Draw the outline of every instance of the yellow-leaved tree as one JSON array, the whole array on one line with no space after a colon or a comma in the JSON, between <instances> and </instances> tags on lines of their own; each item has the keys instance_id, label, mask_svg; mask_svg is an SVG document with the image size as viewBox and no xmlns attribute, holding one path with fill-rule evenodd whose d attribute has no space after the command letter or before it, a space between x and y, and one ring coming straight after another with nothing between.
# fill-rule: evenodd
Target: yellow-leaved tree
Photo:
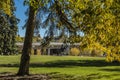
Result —
<instances>
[{"instance_id":1,"label":"yellow-leaved tree","mask_svg":"<svg viewBox=\"0 0 120 80\"><path fill-rule=\"evenodd\" d=\"M84 46L85 44L87 48L88 46L93 48L95 47L101 49L102 47L103 52L105 52L107 53L107 57L106 60L110 62L114 62L115 61L119 62L120 60L120 13L120 1L118 0L86 0L76 0L76 2L74 2L71 0L69 0L71 4L68 6L72 7L73 10L72 15L72 22L76 23L79 28L84 34L84 37L81 46L83 45ZM96 43L100 45L95 45Z\"/></svg>"}]
</instances>

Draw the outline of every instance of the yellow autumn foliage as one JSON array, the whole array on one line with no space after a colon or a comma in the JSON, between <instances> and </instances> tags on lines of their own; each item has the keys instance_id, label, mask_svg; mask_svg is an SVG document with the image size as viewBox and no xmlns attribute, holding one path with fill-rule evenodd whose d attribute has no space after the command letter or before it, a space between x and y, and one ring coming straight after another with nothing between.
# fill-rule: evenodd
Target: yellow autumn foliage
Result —
<instances>
[{"instance_id":1,"label":"yellow autumn foliage","mask_svg":"<svg viewBox=\"0 0 120 80\"><path fill-rule=\"evenodd\" d=\"M11 5L11 0L0 0L0 9L4 11L4 12L10 16L11 16L11 7L10 3Z\"/></svg>"},{"instance_id":2,"label":"yellow autumn foliage","mask_svg":"<svg viewBox=\"0 0 120 80\"><path fill-rule=\"evenodd\" d=\"M80 54L80 50L79 49L74 47L75 48L71 48L70 51L70 55L74 56L78 56Z\"/></svg>"}]
</instances>

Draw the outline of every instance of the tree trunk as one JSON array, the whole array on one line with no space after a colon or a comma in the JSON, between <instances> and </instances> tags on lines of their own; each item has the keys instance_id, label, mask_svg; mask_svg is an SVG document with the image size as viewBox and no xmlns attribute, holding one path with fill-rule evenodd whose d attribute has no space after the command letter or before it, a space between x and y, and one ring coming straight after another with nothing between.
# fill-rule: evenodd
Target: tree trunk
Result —
<instances>
[{"instance_id":1,"label":"tree trunk","mask_svg":"<svg viewBox=\"0 0 120 80\"><path fill-rule=\"evenodd\" d=\"M34 25L35 15L35 11L33 7L31 6L28 8L30 9L29 14L28 22L26 27L26 31L24 43L22 54L20 64L19 70L17 74L18 75L22 76L25 75L29 75L29 69L30 57L32 45L32 39L34 32Z\"/></svg>"}]
</instances>

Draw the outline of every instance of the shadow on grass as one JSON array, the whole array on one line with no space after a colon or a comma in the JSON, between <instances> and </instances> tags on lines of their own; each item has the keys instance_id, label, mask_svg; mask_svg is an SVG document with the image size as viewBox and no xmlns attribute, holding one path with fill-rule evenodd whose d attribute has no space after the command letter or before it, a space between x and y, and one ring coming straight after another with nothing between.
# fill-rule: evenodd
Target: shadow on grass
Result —
<instances>
[{"instance_id":1,"label":"shadow on grass","mask_svg":"<svg viewBox=\"0 0 120 80\"><path fill-rule=\"evenodd\" d=\"M86 75L86 76L75 75L61 74L57 73L59 74L55 73L56 74L52 73L53 74L50 73L49 75L51 79L52 80L92 80L99 79L99 80L103 78L106 80L110 80L108 79L112 80L110 79L115 75L109 75L105 74L107 75L102 75L98 73Z\"/></svg>"},{"instance_id":2,"label":"shadow on grass","mask_svg":"<svg viewBox=\"0 0 120 80\"><path fill-rule=\"evenodd\" d=\"M42 63L32 63L31 62L30 67L61 67L59 68L64 67L72 67L76 66L89 67L98 67L111 66L120 66L120 63L108 63L103 60L60 60L56 61L52 61L44 63L40 62ZM19 65L19 63L14 64L16 63L13 64L11 63L9 64L0 64L0 67L18 67Z\"/></svg>"},{"instance_id":3,"label":"shadow on grass","mask_svg":"<svg viewBox=\"0 0 120 80\"><path fill-rule=\"evenodd\" d=\"M92 80L99 79L99 80L103 78L105 79L103 80L111 80L112 77L117 75L119 74L114 74L110 75L106 74L107 75L102 75L98 73L86 75L84 76L79 75L75 75L61 74L58 72L54 72L46 74L32 74L28 76L17 76L13 73L3 72L5 73L0 73L0 80ZM117 79L113 79L116 80L120 80L119 78L115 78Z\"/></svg>"},{"instance_id":4,"label":"shadow on grass","mask_svg":"<svg viewBox=\"0 0 120 80\"><path fill-rule=\"evenodd\" d=\"M56 73L58 72L50 73L45 75L41 74L34 74L27 76L16 76L15 74L6 72L4 73L0 73L0 80L88 80L99 79L104 77L105 78L110 78L110 76L104 75L102 75L102 76L97 73L96 74L92 74L84 76L76 75L78 76L74 75L62 74Z\"/></svg>"},{"instance_id":5,"label":"shadow on grass","mask_svg":"<svg viewBox=\"0 0 120 80\"><path fill-rule=\"evenodd\" d=\"M14 73L6 72L2 73L0 73L0 80L49 80L49 76L46 74L33 74L22 76L18 76Z\"/></svg>"},{"instance_id":6,"label":"shadow on grass","mask_svg":"<svg viewBox=\"0 0 120 80\"><path fill-rule=\"evenodd\" d=\"M110 71L114 72L112 71L119 72L120 72L120 68L115 68L113 69L102 69L100 70L105 71L112 72Z\"/></svg>"}]
</instances>

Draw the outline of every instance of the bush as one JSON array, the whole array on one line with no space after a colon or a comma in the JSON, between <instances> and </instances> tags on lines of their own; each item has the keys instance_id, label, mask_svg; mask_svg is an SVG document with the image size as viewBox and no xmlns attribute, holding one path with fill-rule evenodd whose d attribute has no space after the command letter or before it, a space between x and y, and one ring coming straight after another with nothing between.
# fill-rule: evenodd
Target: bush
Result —
<instances>
[{"instance_id":1,"label":"bush","mask_svg":"<svg viewBox=\"0 0 120 80\"><path fill-rule=\"evenodd\" d=\"M103 56L103 52L101 50L97 50L93 49L91 52L91 56Z\"/></svg>"},{"instance_id":2,"label":"bush","mask_svg":"<svg viewBox=\"0 0 120 80\"><path fill-rule=\"evenodd\" d=\"M81 54L83 56L90 56L91 55L91 51L88 49L86 49L82 51Z\"/></svg>"},{"instance_id":3,"label":"bush","mask_svg":"<svg viewBox=\"0 0 120 80\"><path fill-rule=\"evenodd\" d=\"M97 56L97 51L96 50L92 50L91 52L91 56Z\"/></svg>"},{"instance_id":4,"label":"bush","mask_svg":"<svg viewBox=\"0 0 120 80\"><path fill-rule=\"evenodd\" d=\"M74 56L78 56L80 54L80 50L77 48L71 48L70 51L70 55Z\"/></svg>"},{"instance_id":5,"label":"bush","mask_svg":"<svg viewBox=\"0 0 120 80\"><path fill-rule=\"evenodd\" d=\"M38 49L32 49L31 51L31 55L41 55L41 51Z\"/></svg>"}]
</instances>

